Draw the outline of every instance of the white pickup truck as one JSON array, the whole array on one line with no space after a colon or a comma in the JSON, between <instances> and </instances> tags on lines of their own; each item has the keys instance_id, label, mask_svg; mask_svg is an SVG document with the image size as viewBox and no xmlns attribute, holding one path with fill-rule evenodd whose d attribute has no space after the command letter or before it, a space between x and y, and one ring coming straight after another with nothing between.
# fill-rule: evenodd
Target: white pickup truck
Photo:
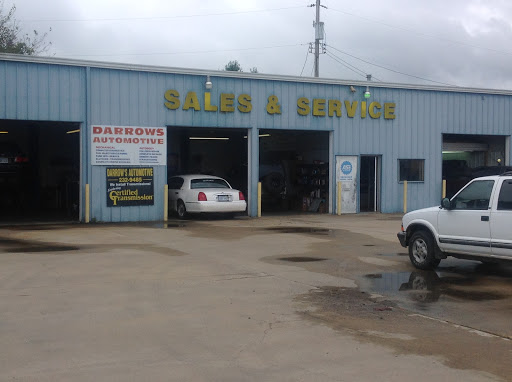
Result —
<instances>
[{"instance_id":1,"label":"white pickup truck","mask_svg":"<svg viewBox=\"0 0 512 382\"><path fill-rule=\"evenodd\" d=\"M441 260L449 256L486 262L496 262L502 260L512 260L512 172L507 172L501 175L482 177L474 179L461 189L451 200L446 198L442 200L441 206L427 208L409 212L403 216L401 232L397 235L402 246L408 247L410 260L415 267L421 269L431 269L437 267Z\"/></svg>"}]
</instances>

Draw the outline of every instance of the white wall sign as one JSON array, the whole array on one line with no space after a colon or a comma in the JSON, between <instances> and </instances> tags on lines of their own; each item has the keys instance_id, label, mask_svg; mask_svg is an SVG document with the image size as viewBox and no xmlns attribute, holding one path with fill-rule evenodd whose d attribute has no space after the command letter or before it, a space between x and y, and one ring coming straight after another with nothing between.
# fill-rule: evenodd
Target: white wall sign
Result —
<instances>
[{"instance_id":1,"label":"white wall sign","mask_svg":"<svg viewBox=\"0 0 512 382\"><path fill-rule=\"evenodd\" d=\"M341 182L341 213L357 213L357 182L358 160L358 156L336 156L336 176L337 182Z\"/></svg>"},{"instance_id":2,"label":"white wall sign","mask_svg":"<svg viewBox=\"0 0 512 382\"><path fill-rule=\"evenodd\" d=\"M142 127L120 126L91 125L91 165L166 165L167 151L167 140L166 135L167 129L163 127Z\"/></svg>"}]
</instances>

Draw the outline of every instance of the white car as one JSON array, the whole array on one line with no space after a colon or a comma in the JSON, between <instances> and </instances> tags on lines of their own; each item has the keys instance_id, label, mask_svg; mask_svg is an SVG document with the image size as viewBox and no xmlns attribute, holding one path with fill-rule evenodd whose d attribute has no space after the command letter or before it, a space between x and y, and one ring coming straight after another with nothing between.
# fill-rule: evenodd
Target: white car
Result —
<instances>
[{"instance_id":1,"label":"white car","mask_svg":"<svg viewBox=\"0 0 512 382\"><path fill-rule=\"evenodd\" d=\"M189 213L224 213L231 217L236 213L244 212L247 206L244 195L241 191L232 188L226 180L215 176L195 174L197 175L187 175L175 176L169 179L168 183L169 193L169 208L177 213L178 217L182 219Z\"/></svg>"}]
</instances>

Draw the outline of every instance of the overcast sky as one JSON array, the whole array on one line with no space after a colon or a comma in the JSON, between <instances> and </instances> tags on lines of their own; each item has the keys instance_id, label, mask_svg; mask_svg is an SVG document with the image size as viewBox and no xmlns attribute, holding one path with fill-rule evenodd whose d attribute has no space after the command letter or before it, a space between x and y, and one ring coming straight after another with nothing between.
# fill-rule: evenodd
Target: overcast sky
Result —
<instances>
[{"instance_id":1,"label":"overcast sky","mask_svg":"<svg viewBox=\"0 0 512 382\"><path fill-rule=\"evenodd\" d=\"M315 7L307 7L316 0L214 0L146 0L142 1L124 0L4 0L4 9L16 4L16 17L25 30L51 31L47 39L53 43L48 53L56 57L176 67L222 70L230 60L238 60L245 72L255 66L260 73L313 76L313 54L308 53L309 43L314 41ZM368 0L362 1L322 0L321 19L325 24L327 53L320 56L320 77L353 80L366 80L365 74L372 74L375 80L404 83L441 84L470 87L512 89L512 0Z\"/></svg>"}]
</instances>

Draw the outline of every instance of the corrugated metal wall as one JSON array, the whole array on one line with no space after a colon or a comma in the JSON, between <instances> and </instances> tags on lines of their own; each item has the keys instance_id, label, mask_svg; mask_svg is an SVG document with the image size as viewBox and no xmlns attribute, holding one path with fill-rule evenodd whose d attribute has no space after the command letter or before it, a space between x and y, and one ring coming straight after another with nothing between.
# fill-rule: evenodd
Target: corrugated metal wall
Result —
<instances>
[{"instance_id":1,"label":"corrugated metal wall","mask_svg":"<svg viewBox=\"0 0 512 382\"><path fill-rule=\"evenodd\" d=\"M398 159L425 159L425 182L409 183L409 210L437 204L441 196L442 148L442 134L511 135L512 95L482 94L451 91L396 88L370 83L371 97L369 101L396 103L395 120L365 118L361 118L359 108L355 117L349 118L343 105L342 117L299 115L297 111L297 98L307 97L312 105L314 98L364 102L365 83L356 83L356 93L351 92L348 84L315 83L310 80L297 81L269 79L263 75L237 78L217 72L212 75L212 104L219 106L221 93L235 93L235 112L204 112L203 104L206 76L202 74L177 74L146 70L129 70L125 68L103 68L95 66L54 65L0 60L0 119L46 120L82 122L82 150L87 153L89 145L89 129L92 124L128 126L150 126L225 127L254 129L250 135L254 139L257 135L257 129L302 129L334 132L332 159L337 155L380 155L382 160L381 212L400 212L403 205L403 184L398 182ZM155 167L155 206L143 207L106 208L106 179L104 166L91 166L89 157L82 169L82 184L91 183L92 203L91 217L99 221L159 220L163 217L163 189L166 180L166 166ZM169 110L164 105L164 94L169 88L179 91L182 104L188 91L196 92L201 104L201 111L187 110ZM258 154L252 143L252 174L250 184L251 195L256 194ZM242 94L251 95L252 110L249 114L238 111L236 97ZM269 114L266 109L269 96L278 96L281 114ZM250 210L254 215L256 205L253 197L250 204Z\"/></svg>"},{"instance_id":2,"label":"corrugated metal wall","mask_svg":"<svg viewBox=\"0 0 512 382\"><path fill-rule=\"evenodd\" d=\"M85 69L80 67L4 61L0 61L0 119L36 120L45 121L59 121L76 122L83 121L85 117Z\"/></svg>"}]
</instances>

